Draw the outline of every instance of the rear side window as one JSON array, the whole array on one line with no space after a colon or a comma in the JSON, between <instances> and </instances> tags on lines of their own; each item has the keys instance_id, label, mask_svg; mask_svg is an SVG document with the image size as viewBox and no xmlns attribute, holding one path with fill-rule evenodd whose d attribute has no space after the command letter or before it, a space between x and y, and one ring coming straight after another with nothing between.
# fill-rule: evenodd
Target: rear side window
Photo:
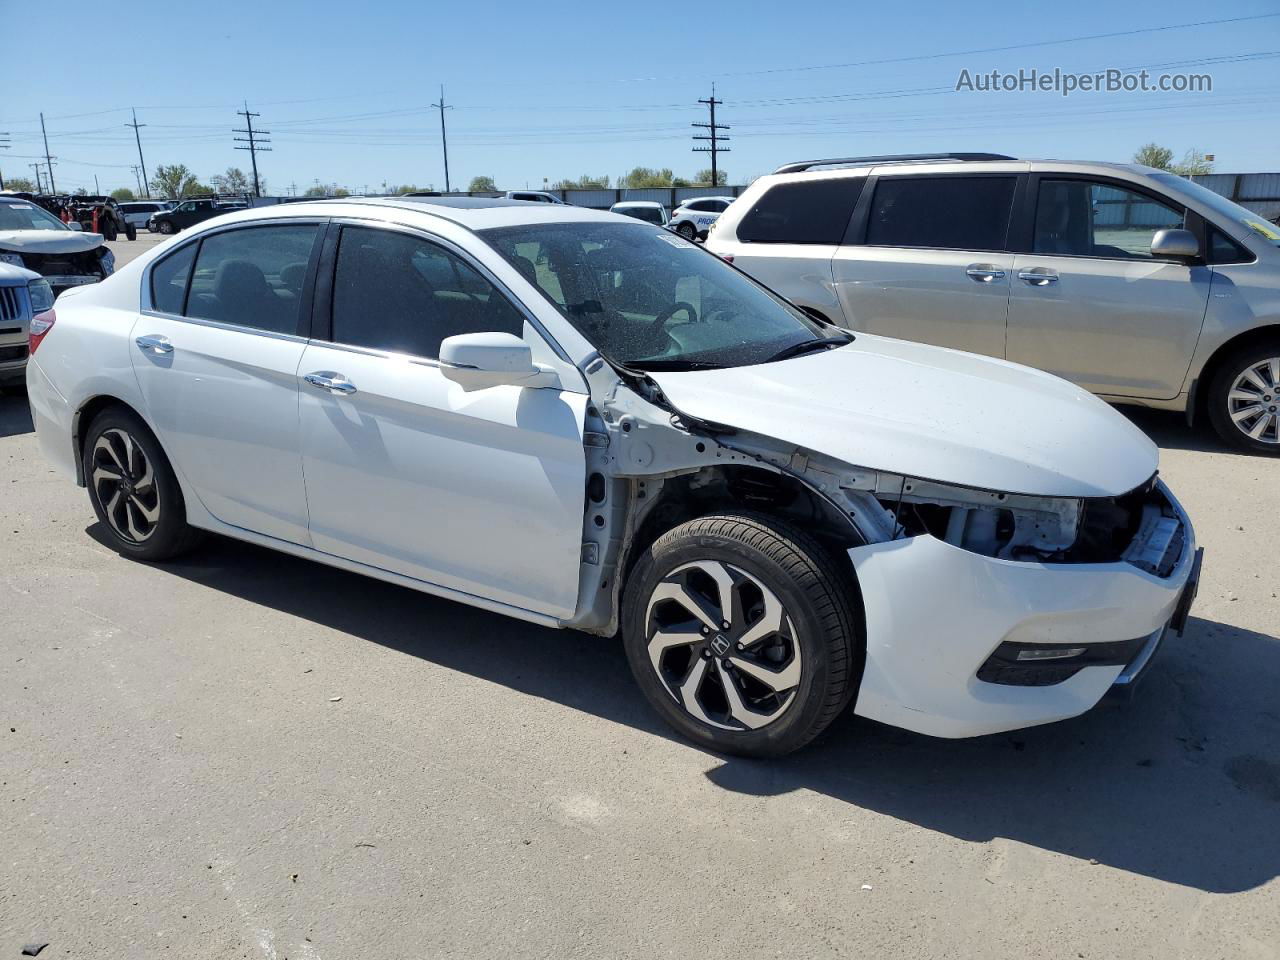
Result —
<instances>
[{"instance_id":1,"label":"rear side window","mask_svg":"<svg viewBox=\"0 0 1280 960\"><path fill-rule=\"evenodd\" d=\"M883 178L878 181L869 213L866 240L867 245L988 251L1005 250L1017 177L948 176Z\"/></svg>"},{"instance_id":2,"label":"rear side window","mask_svg":"<svg viewBox=\"0 0 1280 960\"><path fill-rule=\"evenodd\" d=\"M839 244L842 240L865 181L862 177L835 179L781 183L767 190L744 216L737 229L737 239L743 242L805 244Z\"/></svg>"},{"instance_id":3,"label":"rear side window","mask_svg":"<svg viewBox=\"0 0 1280 960\"><path fill-rule=\"evenodd\" d=\"M191 243L176 251L156 264L151 271L151 293L153 310L181 316L192 265L198 244Z\"/></svg>"},{"instance_id":4,"label":"rear side window","mask_svg":"<svg viewBox=\"0 0 1280 960\"><path fill-rule=\"evenodd\" d=\"M186 306L186 316L213 320L275 333L296 334L298 330L303 285L318 229L315 223L244 228L214 234L201 241Z\"/></svg>"},{"instance_id":5,"label":"rear side window","mask_svg":"<svg viewBox=\"0 0 1280 960\"><path fill-rule=\"evenodd\" d=\"M348 226L341 233L333 289L332 338L334 342L403 353L431 359L438 358L441 341L449 336L483 332L503 332L523 336L524 318L502 293L461 258L424 239L394 231Z\"/></svg>"}]
</instances>

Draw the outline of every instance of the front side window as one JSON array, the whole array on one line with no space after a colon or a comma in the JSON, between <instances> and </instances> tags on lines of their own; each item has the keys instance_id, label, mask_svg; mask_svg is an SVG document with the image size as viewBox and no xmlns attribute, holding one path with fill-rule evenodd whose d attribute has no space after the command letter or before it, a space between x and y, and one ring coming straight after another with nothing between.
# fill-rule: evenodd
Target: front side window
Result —
<instances>
[{"instance_id":1,"label":"front side window","mask_svg":"<svg viewBox=\"0 0 1280 960\"><path fill-rule=\"evenodd\" d=\"M296 334L299 328L302 287L318 230L315 223L244 228L212 234L203 239L196 260L186 305L185 316L213 320L275 333Z\"/></svg>"},{"instance_id":2,"label":"front side window","mask_svg":"<svg viewBox=\"0 0 1280 960\"><path fill-rule=\"evenodd\" d=\"M673 233L641 224L611 223L530 224L481 231L481 236L530 281L567 320L612 361L643 369L673 369L746 365L765 362L790 348L824 336L824 328L719 259Z\"/></svg>"},{"instance_id":3,"label":"front side window","mask_svg":"<svg viewBox=\"0 0 1280 960\"><path fill-rule=\"evenodd\" d=\"M1147 195L1105 183L1077 180L1057 180L1041 179L1039 187L1036 209L1033 251L1041 254L1119 259L1151 259L1151 243L1156 233L1162 229L1181 228L1184 224L1184 212L1152 199Z\"/></svg>"},{"instance_id":4,"label":"front side window","mask_svg":"<svg viewBox=\"0 0 1280 960\"><path fill-rule=\"evenodd\" d=\"M409 354L430 359L438 358L441 341L449 336L486 332L502 332L523 336L524 317L492 284L461 258L422 238L394 231L360 227L345 227L340 238L333 288L332 335L333 342Z\"/></svg>"},{"instance_id":5,"label":"front side window","mask_svg":"<svg viewBox=\"0 0 1280 960\"><path fill-rule=\"evenodd\" d=\"M743 242L785 244L839 244L842 240L865 182L864 178L844 178L785 182L768 189L744 216L737 229L737 239Z\"/></svg>"},{"instance_id":6,"label":"front side window","mask_svg":"<svg viewBox=\"0 0 1280 960\"><path fill-rule=\"evenodd\" d=\"M999 251L1005 249L1017 177L946 176L882 178L877 183L868 218L866 241L867 245L985 251Z\"/></svg>"}]
</instances>

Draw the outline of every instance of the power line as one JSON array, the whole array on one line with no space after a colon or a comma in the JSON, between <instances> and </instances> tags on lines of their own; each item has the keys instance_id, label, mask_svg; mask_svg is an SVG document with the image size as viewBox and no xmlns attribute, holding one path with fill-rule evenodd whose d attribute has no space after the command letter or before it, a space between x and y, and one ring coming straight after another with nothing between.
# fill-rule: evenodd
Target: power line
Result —
<instances>
[{"instance_id":1,"label":"power line","mask_svg":"<svg viewBox=\"0 0 1280 960\"><path fill-rule=\"evenodd\" d=\"M264 134L269 134L271 131L255 131L252 126L252 118L261 114L249 112L246 101L244 110L236 113L246 118L246 129L234 129L233 133L246 133L247 137L235 137L236 142L247 143L247 146L236 146L236 150L249 150L251 157L255 197L261 197L259 177L256 161L256 152L270 152L271 148L260 144L269 144L271 140L261 139Z\"/></svg>"},{"instance_id":2,"label":"power line","mask_svg":"<svg viewBox=\"0 0 1280 960\"><path fill-rule=\"evenodd\" d=\"M445 104L443 84L440 86L440 101L430 105L440 110L441 133L446 193L450 192L450 183L448 163L447 140L445 120L445 110L453 108Z\"/></svg>"},{"instance_id":3,"label":"power line","mask_svg":"<svg viewBox=\"0 0 1280 960\"><path fill-rule=\"evenodd\" d=\"M140 141L139 129L147 124L138 124L136 117L136 110L132 109L133 122L124 125L133 128L135 135L135 140L137 147L142 174L142 183L147 184L146 168ZM150 199L149 185L145 185L142 189L147 199Z\"/></svg>"},{"instance_id":4,"label":"power line","mask_svg":"<svg viewBox=\"0 0 1280 960\"><path fill-rule=\"evenodd\" d=\"M710 147L694 147L693 152L710 152L711 168L711 186L719 186L717 157L720 152L730 152L728 148L718 146L720 142L729 140L731 138L719 136L718 131L730 129L728 126L716 123L715 111L717 105L722 105L723 101L717 100L715 96L715 87L713 82L711 97L705 100L701 99L697 103L708 105L709 111L709 123L696 123L690 124L694 127L709 130L709 135L696 135L692 138L696 141L709 141Z\"/></svg>"}]
</instances>

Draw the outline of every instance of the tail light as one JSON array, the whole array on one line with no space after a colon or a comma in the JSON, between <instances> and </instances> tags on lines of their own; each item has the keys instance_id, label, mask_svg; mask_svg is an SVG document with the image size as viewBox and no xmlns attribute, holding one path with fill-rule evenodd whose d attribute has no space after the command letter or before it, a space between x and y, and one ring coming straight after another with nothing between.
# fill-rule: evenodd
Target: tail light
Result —
<instances>
[{"instance_id":1,"label":"tail light","mask_svg":"<svg viewBox=\"0 0 1280 960\"><path fill-rule=\"evenodd\" d=\"M726 253L720 255L725 262L732 263L734 262L734 255Z\"/></svg>"},{"instance_id":2,"label":"tail light","mask_svg":"<svg viewBox=\"0 0 1280 960\"><path fill-rule=\"evenodd\" d=\"M34 315L31 321L29 331L29 345L28 349L29 355L34 355L44 338L54 326L57 317L53 308L44 312Z\"/></svg>"}]
</instances>

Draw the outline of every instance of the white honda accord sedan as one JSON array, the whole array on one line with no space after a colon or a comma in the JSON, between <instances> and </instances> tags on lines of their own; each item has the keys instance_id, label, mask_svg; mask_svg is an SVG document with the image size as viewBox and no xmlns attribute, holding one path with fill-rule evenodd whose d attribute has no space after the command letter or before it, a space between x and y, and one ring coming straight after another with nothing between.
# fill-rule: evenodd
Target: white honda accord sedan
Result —
<instances>
[{"instance_id":1,"label":"white honda accord sedan","mask_svg":"<svg viewBox=\"0 0 1280 960\"><path fill-rule=\"evenodd\" d=\"M31 328L28 390L43 454L87 489L103 528L123 555L154 562L180 554L208 530L539 624L621 637L642 692L671 726L707 748L752 756L780 755L808 743L844 709L926 734L961 738L1076 716L1137 677L1169 631L1181 631L1196 588L1200 558L1188 518L1157 475L1157 451L1147 438L1107 405L1061 379L1003 361L842 330L817 322L713 255L661 227L583 208L481 199L404 199L317 202L241 212L208 221L133 261L103 283L66 292Z\"/></svg>"}]
</instances>

